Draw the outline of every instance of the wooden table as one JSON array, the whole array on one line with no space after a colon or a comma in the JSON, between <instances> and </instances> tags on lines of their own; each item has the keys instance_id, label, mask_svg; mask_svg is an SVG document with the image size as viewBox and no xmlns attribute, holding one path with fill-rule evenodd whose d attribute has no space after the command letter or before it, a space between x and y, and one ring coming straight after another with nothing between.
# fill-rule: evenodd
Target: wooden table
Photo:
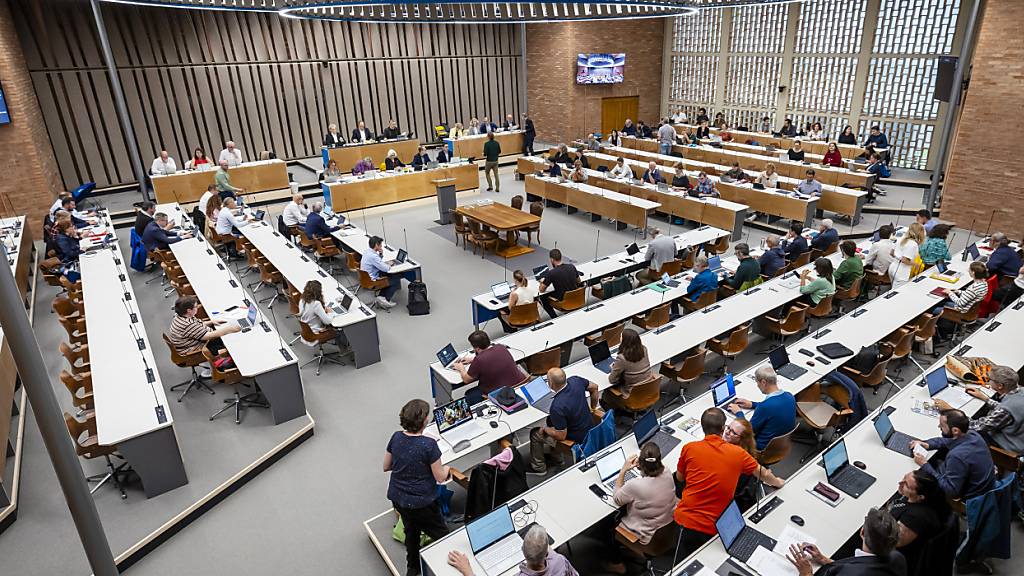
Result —
<instances>
[{"instance_id":1,"label":"wooden table","mask_svg":"<svg viewBox=\"0 0 1024 576\"><path fill-rule=\"evenodd\" d=\"M794 138L775 136L770 134L746 131L728 130L734 139L743 142L750 140L756 141L762 145L772 144L778 148L787 149L791 147L794 140L799 139L804 150L816 154L824 154L828 149L828 141L809 140L805 138ZM836 143L844 158L853 158L863 153L865 149L859 145L843 144ZM678 133L683 134L689 129L696 130L697 126L686 124L672 124ZM710 128L710 133L718 134L722 131L717 128ZM875 149L879 152L886 152L888 149Z\"/></svg>"},{"instance_id":2,"label":"wooden table","mask_svg":"<svg viewBox=\"0 0 1024 576\"><path fill-rule=\"evenodd\" d=\"M499 256L509 258L533 252L533 247L519 245L516 239L516 232L529 227L539 225L541 218L519 209L498 203L492 203L484 205L472 204L460 206L455 210L464 217L478 222L500 233L505 232L506 240L497 248L495 253Z\"/></svg>"},{"instance_id":3,"label":"wooden table","mask_svg":"<svg viewBox=\"0 0 1024 576\"><path fill-rule=\"evenodd\" d=\"M163 176L152 176L152 183L157 203L176 203L183 204L197 202L209 185L214 184L214 177L218 168L198 171L180 171L174 174ZM289 189L289 184L286 163L282 160L276 159L244 163L229 169L232 186L245 189L247 194L272 191L284 191Z\"/></svg>"},{"instance_id":4,"label":"wooden table","mask_svg":"<svg viewBox=\"0 0 1024 576\"><path fill-rule=\"evenodd\" d=\"M483 146L487 139L485 134L479 135L467 136L454 140L449 138L445 140L451 155L462 158L468 158L483 159ZM519 130L501 131L494 132L495 140L500 144L502 156L521 153L524 140L524 131Z\"/></svg>"},{"instance_id":5,"label":"wooden table","mask_svg":"<svg viewBox=\"0 0 1024 576\"><path fill-rule=\"evenodd\" d=\"M594 222L606 217L615 220L617 229L621 230L630 224L646 233L648 214L662 207L660 203L642 198L634 198L628 194L623 194L588 184L580 184L529 175L525 179L525 189L527 193L566 205L570 214L578 210L590 213Z\"/></svg>"},{"instance_id":6,"label":"wooden table","mask_svg":"<svg viewBox=\"0 0 1024 576\"><path fill-rule=\"evenodd\" d=\"M416 153L420 144L418 139L413 138L363 144L351 144L332 148L328 147L322 147L322 156L325 168L330 160L335 160L342 172L350 172L357 162L369 156L375 166L379 166L384 160L389 150L393 149L404 163L411 163L413 157Z\"/></svg>"},{"instance_id":7,"label":"wooden table","mask_svg":"<svg viewBox=\"0 0 1024 576\"><path fill-rule=\"evenodd\" d=\"M336 183L322 183L322 188L326 202L331 205L333 211L345 213L351 210L383 205L434 196L436 195L436 187L433 181L440 179L455 179L455 189L459 191L479 188L479 169L475 164L464 163L455 165L442 165L435 169L429 170L402 172L378 172L371 176L347 177Z\"/></svg>"}]
</instances>

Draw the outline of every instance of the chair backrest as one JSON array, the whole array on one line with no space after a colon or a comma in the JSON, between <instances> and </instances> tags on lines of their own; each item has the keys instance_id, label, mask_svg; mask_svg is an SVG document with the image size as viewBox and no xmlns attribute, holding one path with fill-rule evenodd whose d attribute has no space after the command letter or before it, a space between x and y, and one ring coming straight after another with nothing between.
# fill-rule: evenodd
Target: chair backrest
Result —
<instances>
[{"instance_id":1,"label":"chair backrest","mask_svg":"<svg viewBox=\"0 0 1024 576\"><path fill-rule=\"evenodd\" d=\"M807 313L814 317L819 318L829 315L832 311L834 294L830 294L819 301L818 304L811 308L807 308Z\"/></svg>"},{"instance_id":2,"label":"chair backrest","mask_svg":"<svg viewBox=\"0 0 1024 576\"><path fill-rule=\"evenodd\" d=\"M524 204L525 198L521 195L514 195L511 200L511 206L517 210L521 210Z\"/></svg>"},{"instance_id":3,"label":"chair backrest","mask_svg":"<svg viewBox=\"0 0 1024 576\"><path fill-rule=\"evenodd\" d=\"M850 300L859 297L863 276L858 276L853 281L848 288L839 288L834 295L835 300Z\"/></svg>"},{"instance_id":4,"label":"chair backrest","mask_svg":"<svg viewBox=\"0 0 1024 576\"><path fill-rule=\"evenodd\" d=\"M194 364L190 364L189 358L180 354L170 340L166 333L162 333L161 336L170 353L170 357L173 363L178 366L196 365L202 362L203 360L201 353L197 351L195 354L191 355L195 361Z\"/></svg>"},{"instance_id":5,"label":"chair backrest","mask_svg":"<svg viewBox=\"0 0 1024 576\"><path fill-rule=\"evenodd\" d=\"M980 300L974 304L967 312L961 315L961 322L968 323L976 321L978 317L981 304Z\"/></svg>"},{"instance_id":6,"label":"chair backrest","mask_svg":"<svg viewBox=\"0 0 1024 576\"><path fill-rule=\"evenodd\" d=\"M228 369L221 369L216 364L217 357L207 348L203 347L201 351L204 357L209 364L213 381L230 384L241 380L240 374L237 368L233 367Z\"/></svg>"},{"instance_id":7,"label":"chair backrest","mask_svg":"<svg viewBox=\"0 0 1024 576\"><path fill-rule=\"evenodd\" d=\"M823 255L823 251L816 248L812 248L810 252L809 262L810 261L815 261L820 257Z\"/></svg>"},{"instance_id":8,"label":"chair backrest","mask_svg":"<svg viewBox=\"0 0 1024 576\"><path fill-rule=\"evenodd\" d=\"M75 367L77 362L80 360L87 362L88 348L86 344L76 349L71 348L66 342L61 342L59 345L59 350L71 366Z\"/></svg>"},{"instance_id":9,"label":"chair backrest","mask_svg":"<svg viewBox=\"0 0 1024 576\"><path fill-rule=\"evenodd\" d=\"M51 305L53 311L62 317L69 317L74 315L79 312L79 308L69 296L60 295L55 297Z\"/></svg>"},{"instance_id":10,"label":"chair backrest","mask_svg":"<svg viewBox=\"0 0 1024 576\"><path fill-rule=\"evenodd\" d=\"M888 363L893 357L891 349L887 352L883 352L876 364L868 374L863 378L862 385L875 387L881 384L886 376Z\"/></svg>"},{"instance_id":11,"label":"chair backrest","mask_svg":"<svg viewBox=\"0 0 1024 576\"><path fill-rule=\"evenodd\" d=\"M918 562L913 566L908 566L908 576L952 576L958 546L960 542L960 531L959 516L954 513L949 513L942 531L925 542L918 557Z\"/></svg>"},{"instance_id":12,"label":"chair backrest","mask_svg":"<svg viewBox=\"0 0 1024 576\"><path fill-rule=\"evenodd\" d=\"M792 262L792 270L806 265L810 262L811 253L809 252L804 252Z\"/></svg>"},{"instance_id":13,"label":"chair backrest","mask_svg":"<svg viewBox=\"0 0 1024 576\"><path fill-rule=\"evenodd\" d=\"M585 303L586 286L580 286L578 288L565 292L561 301L561 308L564 310L575 310L583 307Z\"/></svg>"},{"instance_id":14,"label":"chair backrest","mask_svg":"<svg viewBox=\"0 0 1024 576\"><path fill-rule=\"evenodd\" d=\"M903 327L887 337L887 342L893 347L893 357L898 358L905 358L911 351L917 329Z\"/></svg>"},{"instance_id":15,"label":"chair backrest","mask_svg":"<svg viewBox=\"0 0 1024 576\"><path fill-rule=\"evenodd\" d=\"M659 272L661 274L666 274L666 273L670 276L674 276L679 273L682 269L683 265L683 261L676 259L664 263L661 268Z\"/></svg>"},{"instance_id":16,"label":"chair backrest","mask_svg":"<svg viewBox=\"0 0 1024 576\"><path fill-rule=\"evenodd\" d=\"M685 359L676 374L677 379L683 381L693 381L703 375L705 367L707 349L701 346Z\"/></svg>"},{"instance_id":17,"label":"chair backrest","mask_svg":"<svg viewBox=\"0 0 1024 576\"><path fill-rule=\"evenodd\" d=\"M608 343L610 348L617 346L621 343L622 335L625 326L625 322L621 322L617 324L606 328L602 332L602 340Z\"/></svg>"},{"instance_id":18,"label":"chair backrest","mask_svg":"<svg viewBox=\"0 0 1024 576\"><path fill-rule=\"evenodd\" d=\"M838 250L839 240L835 240L821 252L823 256L828 256L834 253Z\"/></svg>"},{"instance_id":19,"label":"chair backrest","mask_svg":"<svg viewBox=\"0 0 1024 576\"><path fill-rule=\"evenodd\" d=\"M76 376L62 369L59 377L61 381L65 386L68 391L73 398L77 396L78 391L87 387L85 379L85 375Z\"/></svg>"},{"instance_id":20,"label":"chair backrest","mask_svg":"<svg viewBox=\"0 0 1024 576\"><path fill-rule=\"evenodd\" d=\"M696 254L696 250L687 249L685 256L681 262L681 269L688 269L692 268L695 262Z\"/></svg>"},{"instance_id":21,"label":"chair backrest","mask_svg":"<svg viewBox=\"0 0 1024 576\"><path fill-rule=\"evenodd\" d=\"M451 213L451 217L457 231L464 231L466 228L466 223L464 218L462 214L453 210Z\"/></svg>"},{"instance_id":22,"label":"chair backrest","mask_svg":"<svg viewBox=\"0 0 1024 576\"><path fill-rule=\"evenodd\" d=\"M353 252L346 252L346 262L348 270L353 272L359 270L361 265L360 254Z\"/></svg>"},{"instance_id":23,"label":"chair backrest","mask_svg":"<svg viewBox=\"0 0 1024 576\"><path fill-rule=\"evenodd\" d=\"M300 243L303 247L310 248L315 248L316 244L314 240L308 237L308 236L303 229L299 228L298 231L298 235Z\"/></svg>"},{"instance_id":24,"label":"chair backrest","mask_svg":"<svg viewBox=\"0 0 1024 576\"><path fill-rule=\"evenodd\" d=\"M624 399L624 405L626 409L632 412L638 412L646 410L656 404L660 397L660 386L661 378L660 374L655 373L646 380L633 386L630 390L629 398Z\"/></svg>"},{"instance_id":25,"label":"chair backrest","mask_svg":"<svg viewBox=\"0 0 1024 576\"><path fill-rule=\"evenodd\" d=\"M561 347L555 347L532 355L526 358L525 362L527 371L532 375L537 376L546 374L549 369L553 368L560 367L561 351Z\"/></svg>"},{"instance_id":26,"label":"chair backrest","mask_svg":"<svg viewBox=\"0 0 1024 576\"><path fill-rule=\"evenodd\" d=\"M312 330L309 324L300 320L299 322L300 328L300 334L302 339L305 343L312 344L320 342L334 340L334 335L329 331L318 333Z\"/></svg>"},{"instance_id":27,"label":"chair backrest","mask_svg":"<svg viewBox=\"0 0 1024 576\"><path fill-rule=\"evenodd\" d=\"M924 313L916 319L917 329L915 335L915 339L919 341L924 341L934 336L939 315L935 315L930 313Z\"/></svg>"},{"instance_id":28,"label":"chair backrest","mask_svg":"<svg viewBox=\"0 0 1024 576\"><path fill-rule=\"evenodd\" d=\"M696 309L701 309L714 304L717 300L717 290L710 290L701 294L696 301L693 306Z\"/></svg>"},{"instance_id":29,"label":"chair backrest","mask_svg":"<svg viewBox=\"0 0 1024 576\"><path fill-rule=\"evenodd\" d=\"M533 302L511 306L507 320L508 323L513 326L524 326L534 324L540 321L538 303L535 299Z\"/></svg>"},{"instance_id":30,"label":"chair backrest","mask_svg":"<svg viewBox=\"0 0 1024 576\"><path fill-rule=\"evenodd\" d=\"M530 203L530 214L536 216L541 217L543 213L544 209L544 204L538 201Z\"/></svg>"},{"instance_id":31,"label":"chair backrest","mask_svg":"<svg viewBox=\"0 0 1024 576\"><path fill-rule=\"evenodd\" d=\"M360 287L364 289L375 290L380 289L387 286L389 282L387 277L382 277L375 281L370 276L368 272L364 270L359 270Z\"/></svg>"},{"instance_id":32,"label":"chair backrest","mask_svg":"<svg viewBox=\"0 0 1024 576\"><path fill-rule=\"evenodd\" d=\"M630 279L628 275L623 275L609 280L605 280L600 283L601 298L606 299L617 296L629 291L632 287ZM594 289L599 287L595 285Z\"/></svg>"},{"instance_id":33,"label":"chair backrest","mask_svg":"<svg viewBox=\"0 0 1024 576\"><path fill-rule=\"evenodd\" d=\"M86 454L89 450L82 446L81 437L85 434L93 434L89 426L89 421L83 422L79 421L66 411L63 415L68 432L72 439L75 445L77 455L82 456Z\"/></svg>"},{"instance_id":34,"label":"chair backrest","mask_svg":"<svg viewBox=\"0 0 1024 576\"><path fill-rule=\"evenodd\" d=\"M467 222L469 230L472 235L477 236L482 234L481 228L479 222L473 219L468 219Z\"/></svg>"},{"instance_id":35,"label":"chair backrest","mask_svg":"<svg viewBox=\"0 0 1024 576\"><path fill-rule=\"evenodd\" d=\"M781 330L788 333L795 333L802 329L806 321L806 312L809 307L805 305L803 306L795 306L791 307L786 317L781 326Z\"/></svg>"},{"instance_id":36,"label":"chair backrest","mask_svg":"<svg viewBox=\"0 0 1024 576\"><path fill-rule=\"evenodd\" d=\"M799 423L791 430L785 434L772 438L759 455L758 460L761 465L768 466L779 462L786 458L792 447L792 435L797 430Z\"/></svg>"},{"instance_id":37,"label":"chair backrest","mask_svg":"<svg viewBox=\"0 0 1024 576\"><path fill-rule=\"evenodd\" d=\"M289 303L289 313L296 316L300 313L299 303L301 298L301 294L289 281L286 286L286 297Z\"/></svg>"},{"instance_id":38,"label":"chair backrest","mask_svg":"<svg viewBox=\"0 0 1024 576\"><path fill-rule=\"evenodd\" d=\"M751 323L747 322L733 329L729 336L728 340L723 348L723 352L734 356L744 351L748 345L749 341L749 332Z\"/></svg>"},{"instance_id":39,"label":"chair backrest","mask_svg":"<svg viewBox=\"0 0 1024 576\"><path fill-rule=\"evenodd\" d=\"M648 329L658 327L668 323L670 319L669 312L671 303L666 303L656 307L650 311L644 319L644 323Z\"/></svg>"},{"instance_id":40,"label":"chair backrest","mask_svg":"<svg viewBox=\"0 0 1024 576\"><path fill-rule=\"evenodd\" d=\"M730 240L728 235L721 237L716 243L708 248L708 251L716 254L720 254L725 252L728 248L730 244Z\"/></svg>"}]
</instances>

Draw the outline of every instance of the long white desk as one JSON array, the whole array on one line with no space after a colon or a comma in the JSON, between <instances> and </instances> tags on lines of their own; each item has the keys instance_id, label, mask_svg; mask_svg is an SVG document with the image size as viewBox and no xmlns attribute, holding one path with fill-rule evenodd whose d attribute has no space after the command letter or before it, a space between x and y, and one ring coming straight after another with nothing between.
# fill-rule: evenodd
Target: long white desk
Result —
<instances>
[{"instance_id":1,"label":"long white desk","mask_svg":"<svg viewBox=\"0 0 1024 576\"><path fill-rule=\"evenodd\" d=\"M153 497L186 484L188 480L173 425L173 419L138 305L115 237L108 247L95 247L79 256L86 326L90 328L88 342L98 444L106 446L115 446L141 478L146 497ZM82 230L83 237L100 230L114 236L114 228L105 217L102 224ZM93 245L91 241L83 238L83 248Z\"/></svg>"},{"instance_id":2,"label":"long white desk","mask_svg":"<svg viewBox=\"0 0 1024 576\"><path fill-rule=\"evenodd\" d=\"M6 416L0 419L0 437L3 441L4 450L0 451L0 471L6 470L7 447L18 445L19 439L17 430L25 420L24 412L18 415L18 407L25 404L25 390L21 391L21 400L15 399L18 380L18 370L8 344L4 337L3 327L0 325L0 412ZM0 219L0 240L3 246L3 253L14 277L23 301L28 294L28 282L34 245L26 228L27 220L24 215ZM17 483L17 478L13 476L8 480L5 475L0 474L0 526L5 518L16 510L16 505L11 504L16 495L13 488ZM20 466L15 465L14 469L20 471ZM15 461L20 461L20 452ZM14 306L14 302L4 304ZM13 428L16 434L10 434ZM0 261L0 266L6 265Z\"/></svg>"},{"instance_id":3,"label":"long white desk","mask_svg":"<svg viewBox=\"0 0 1024 576\"><path fill-rule=\"evenodd\" d=\"M290 284L301 292L309 280L317 280L321 283L325 302L336 302L348 294L353 300L346 312L335 317L332 324L335 328L344 332L354 354L356 367L360 368L380 361L379 337L376 314L364 305L332 276L328 274L311 258L303 254L299 248L264 221L243 226L240 230L261 254L265 256Z\"/></svg>"},{"instance_id":4,"label":"long white desk","mask_svg":"<svg viewBox=\"0 0 1024 576\"><path fill-rule=\"evenodd\" d=\"M276 329L276 319L268 318L257 306L257 318L254 326L246 331L227 334L221 338L241 375L254 379L269 402L275 423L279 424L306 414L303 388L295 355ZM196 237L171 244L171 250L204 308L211 317L231 307L244 307L256 301L202 235L197 233ZM157 211L166 213L176 225L194 226L178 204L164 204L157 207Z\"/></svg>"},{"instance_id":5,"label":"long white desk","mask_svg":"<svg viewBox=\"0 0 1024 576\"><path fill-rule=\"evenodd\" d=\"M371 236L365 230L355 225L350 218L346 222L346 226L332 233L333 237L343 244L345 251L362 255L369 247L369 240ZM390 274L400 274L410 281L420 280L422 272L420 264L411 258L407 258L404 263L397 263L390 267ZM384 252L382 258L385 262L395 260L398 254L398 250L392 246L385 240L383 248ZM337 215L326 221L328 225L333 226L339 225Z\"/></svg>"}]
</instances>

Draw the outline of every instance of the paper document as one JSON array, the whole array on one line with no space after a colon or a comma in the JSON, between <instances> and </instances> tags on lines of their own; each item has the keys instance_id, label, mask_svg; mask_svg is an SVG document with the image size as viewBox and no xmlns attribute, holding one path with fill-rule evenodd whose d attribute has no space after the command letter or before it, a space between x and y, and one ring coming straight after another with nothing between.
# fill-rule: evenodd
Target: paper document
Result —
<instances>
[{"instance_id":1,"label":"paper document","mask_svg":"<svg viewBox=\"0 0 1024 576\"><path fill-rule=\"evenodd\" d=\"M808 543L813 544L817 544L817 540L808 534L790 525L786 525L781 535L777 539L777 543L773 551L784 555L788 553L791 545L796 544L803 544Z\"/></svg>"},{"instance_id":2,"label":"paper document","mask_svg":"<svg viewBox=\"0 0 1024 576\"><path fill-rule=\"evenodd\" d=\"M799 571L787 558L760 546L758 546L746 564L752 568L761 576L799 576Z\"/></svg>"},{"instance_id":3,"label":"paper document","mask_svg":"<svg viewBox=\"0 0 1024 576\"><path fill-rule=\"evenodd\" d=\"M924 448L920 443L914 446L913 452L915 456L919 455L926 458L928 457L928 450Z\"/></svg>"}]
</instances>

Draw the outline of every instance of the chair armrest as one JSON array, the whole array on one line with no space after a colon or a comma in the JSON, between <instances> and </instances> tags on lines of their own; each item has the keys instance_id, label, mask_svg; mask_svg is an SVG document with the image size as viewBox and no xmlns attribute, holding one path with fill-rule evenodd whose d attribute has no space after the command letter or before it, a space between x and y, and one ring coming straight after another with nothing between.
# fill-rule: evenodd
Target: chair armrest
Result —
<instances>
[{"instance_id":1,"label":"chair armrest","mask_svg":"<svg viewBox=\"0 0 1024 576\"><path fill-rule=\"evenodd\" d=\"M637 543L639 540L639 536L630 530L620 523L616 528L616 533L620 536L627 541L631 543Z\"/></svg>"},{"instance_id":2,"label":"chair armrest","mask_svg":"<svg viewBox=\"0 0 1024 576\"><path fill-rule=\"evenodd\" d=\"M465 474L459 470L451 466L450 468L451 479L458 484L464 488L468 490L469 481L469 477Z\"/></svg>"}]
</instances>

